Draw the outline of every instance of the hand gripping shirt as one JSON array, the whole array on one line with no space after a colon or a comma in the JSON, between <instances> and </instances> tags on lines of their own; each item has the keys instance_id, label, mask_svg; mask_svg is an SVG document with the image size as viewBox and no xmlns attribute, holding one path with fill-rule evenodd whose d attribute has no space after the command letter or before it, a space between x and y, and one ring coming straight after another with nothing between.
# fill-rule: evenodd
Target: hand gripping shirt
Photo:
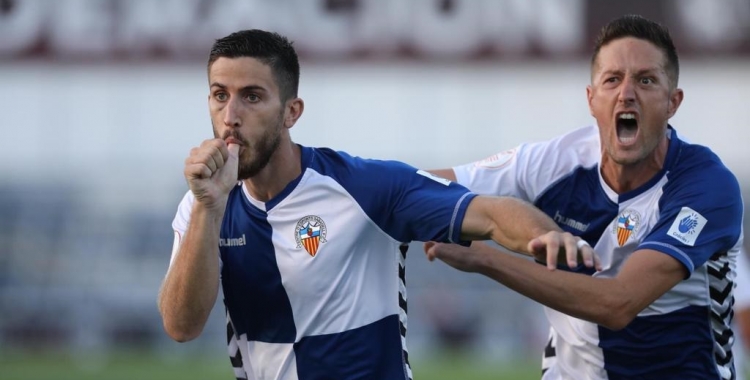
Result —
<instances>
[{"instance_id":1,"label":"hand gripping shirt","mask_svg":"<svg viewBox=\"0 0 750 380\"><path fill-rule=\"evenodd\" d=\"M551 327L550 340L544 352L542 379L734 379L731 320L735 274L735 260L742 242L742 202L738 182L734 176L708 148L682 141L671 126L667 131L670 143L663 169L643 186L623 194L616 194L602 179L599 168L601 156L600 140L597 126L579 129L547 142L525 144L475 163L454 167L457 181L476 193L515 196L531 202L555 220L561 228L588 241L602 260L603 270L595 273L582 267L575 270L599 277L614 277L633 252L640 249L652 249L673 257L685 266L687 277L646 308L624 329L616 331L544 307Z\"/></svg>"},{"instance_id":2,"label":"hand gripping shirt","mask_svg":"<svg viewBox=\"0 0 750 380\"><path fill-rule=\"evenodd\" d=\"M404 266L407 242L432 240L459 243L460 229L468 204L475 195L459 185L435 177L400 162L362 159L328 149L302 147L302 174L274 198L265 203L253 199L240 183L230 193L217 247L221 265L221 283L227 315L228 347L236 378L249 380L412 379L405 342L407 323L407 301ZM173 227L179 238L187 229L194 197L189 190L178 208Z\"/></svg>"}]
</instances>

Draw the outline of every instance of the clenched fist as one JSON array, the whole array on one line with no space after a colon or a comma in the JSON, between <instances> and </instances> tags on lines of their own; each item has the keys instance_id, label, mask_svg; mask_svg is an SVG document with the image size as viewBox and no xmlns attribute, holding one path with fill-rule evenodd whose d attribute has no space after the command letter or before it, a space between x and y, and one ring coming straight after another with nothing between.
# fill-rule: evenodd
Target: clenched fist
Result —
<instances>
[{"instance_id":1,"label":"clenched fist","mask_svg":"<svg viewBox=\"0 0 750 380\"><path fill-rule=\"evenodd\" d=\"M195 197L197 202L201 202L206 208L213 209L225 207L228 195L231 190L238 182L238 162L239 144L227 144L223 139L207 139L198 147L192 149L189 156L185 161L184 173L191 191Z\"/></svg>"}]
</instances>

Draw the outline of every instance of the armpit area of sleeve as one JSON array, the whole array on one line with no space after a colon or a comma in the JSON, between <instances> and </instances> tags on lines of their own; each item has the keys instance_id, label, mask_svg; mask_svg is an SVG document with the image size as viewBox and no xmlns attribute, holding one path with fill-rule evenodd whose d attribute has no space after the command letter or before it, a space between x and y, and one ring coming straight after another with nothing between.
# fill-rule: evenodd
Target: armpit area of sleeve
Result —
<instances>
[{"instance_id":1,"label":"armpit area of sleeve","mask_svg":"<svg viewBox=\"0 0 750 380\"><path fill-rule=\"evenodd\" d=\"M687 254L683 251L673 245L661 242L649 241L651 242L645 242L639 245L637 249L648 249L658 251L666 254L673 257L685 266L687 272L685 279L689 278L695 269L693 262Z\"/></svg>"},{"instance_id":2,"label":"armpit area of sleeve","mask_svg":"<svg viewBox=\"0 0 750 380\"><path fill-rule=\"evenodd\" d=\"M449 236L448 237L450 242L465 246L469 246L471 242L467 240L460 240L461 233L461 229L469 203L478 195L471 192L467 192L456 203L450 224Z\"/></svg>"},{"instance_id":3,"label":"armpit area of sleeve","mask_svg":"<svg viewBox=\"0 0 750 380\"><path fill-rule=\"evenodd\" d=\"M462 166L457 166L452 168L453 171L456 178L455 182L462 185L463 186L467 187L470 183L470 175L466 167L466 165Z\"/></svg>"}]
</instances>

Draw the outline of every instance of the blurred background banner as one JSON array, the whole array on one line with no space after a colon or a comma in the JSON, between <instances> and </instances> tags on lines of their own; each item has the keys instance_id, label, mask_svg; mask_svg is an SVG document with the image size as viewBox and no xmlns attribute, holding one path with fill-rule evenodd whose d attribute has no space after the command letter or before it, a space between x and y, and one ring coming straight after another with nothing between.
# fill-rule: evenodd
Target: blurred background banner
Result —
<instances>
[{"instance_id":1,"label":"blurred background banner","mask_svg":"<svg viewBox=\"0 0 750 380\"><path fill-rule=\"evenodd\" d=\"M202 60L213 40L239 29L256 28L275 30L293 39L301 56L312 59L333 60L360 58L398 58L413 57L422 59L511 58L541 57L546 58L579 57L588 55L592 36L607 21L624 13L637 13L661 21L669 26L684 57L714 54L747 56L750 52L750 6L747 0L683 0L610 2L593 0L325 0L97 0L2 0L0 4L0 57L18 60L32 58L69 61L106 60L146 61L151 60Z\"/></svg>"},{"instance_id":2,"label":"blurred background banner","mask_svg":"<svg viewBox=\"0 0 750 380\"><path fill-rule=\"evenodd\" d=\"M185 379L232 378L225 347L224 314L219 301L201 338L187 344L174 343L163 333L155 299L169 260L173 235L171 225L177 205L187 189L181 170L191 147L212 136L207 107L206 60L212 41L239 29L258 28L276 31L294 40L303 65L299 93L306 103L305 113L292 131L295 142L311 146L328 146L366 157L401 160L422 168L445 167L478 160L525 142L540 141L593 122L585 100L591 50L597 29L613 18L628 13L641 14L669 26L681 57L680 85L685 91L685 102L671 122L682 136L715 150L739 178L748 199L750 121L750 0L633 0L629 1L557 0L0 0L0 379ZM540 306L480 276L465 274L425 260L420 244L414 243L408 258L409 326L408 345L416 379L537 379L547 326Z\"/></svg>"}]
</instances>

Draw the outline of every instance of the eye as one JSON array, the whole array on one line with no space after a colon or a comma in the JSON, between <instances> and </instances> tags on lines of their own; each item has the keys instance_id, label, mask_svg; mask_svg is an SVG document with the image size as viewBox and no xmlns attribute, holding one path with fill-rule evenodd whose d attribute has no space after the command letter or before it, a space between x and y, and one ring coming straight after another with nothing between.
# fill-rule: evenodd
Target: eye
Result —
<instances>
[{"instance_id":1,"label":"eye","mask_svg":"<svg viewBox=\"0 0 750 380\"><path fill-rule=\"evenodd\" d=\"M648 77L644 77L640 79L640 83L646 85L651 84L655 83L654 82L653 78Z\"/></svg>"},{"instance_id":2,"label":"eye","mask_svg":"<svg viewBox=\"0 0 750 380\"><path fill-rule=\"evenodd\" d=\"M214 95L215 99L222 102L227 100L228 98L227 94L223 92L216 92Z\"/></svg>"},{"instance_id":3,"label":"eye","mask_svg":"<svg viewBox=\"0 0 750 380\"><path fill-rule=\"evenodd\" d=\"M250 102L252 103L260 101L260 97L257 95L252 93L248 93L250 94L245 95L245 99Z\"/></svg>"},{"instance_id":4,"label":"eye","mask_svg":"<svg viewBox=\"0 0 750 380\"><path fill-rule=\"evenodd\" d=\"M607 77L606 79L605 77L604 83L614 83L619 79L616 77Z\"/></svg>"}]
</instances>

